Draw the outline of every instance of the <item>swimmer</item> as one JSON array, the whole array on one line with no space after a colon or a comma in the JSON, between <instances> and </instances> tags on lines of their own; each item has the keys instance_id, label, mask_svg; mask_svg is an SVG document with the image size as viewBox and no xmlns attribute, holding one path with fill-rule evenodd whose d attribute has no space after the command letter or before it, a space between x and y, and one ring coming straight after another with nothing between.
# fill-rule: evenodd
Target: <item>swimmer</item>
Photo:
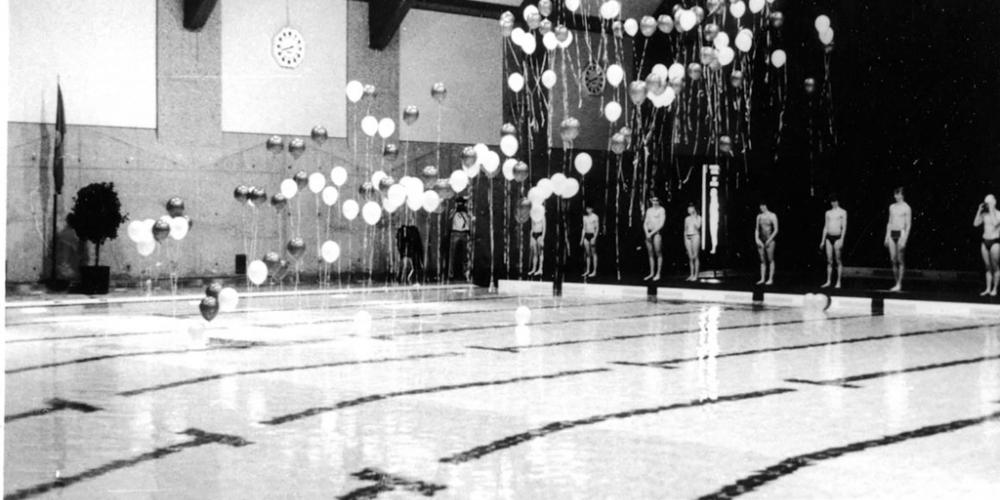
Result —
<instances>
[{"instance_id":1,"label":"swimmer","mask_svg":"<svg viewBox=\"0 0 1000 500\"><path fill-rule=\"evenodd\" d=\"M756 219L755 229L754 233L760 261L760 279L756 284L772 285L774 280L775 268L774 254L776 245L775 238L778 233L778 217L772 212L770 212L765 202L762 201L759 206L760 212Z\"/></svg>"},{"instance_id":2,"label":"swimmer","mask_svg":"<svg viewBox=\"0 0 1000 500\"><path fill-rule=\"evenodd\" d=\"M837 277L835 288L841 288L841 280L843 267L842 262L842 249L846 235L847 221L847 211L840 207L836 196L831 196L830 203L831 208L825 213L825 223L821 237L820 248L825 250L827 261L827 280L821 287L826 288L831 285L833 269L836 265Z\"/></svg>"},{"instance_id":3,"label":"swimmer","mask_svg":"<svg viewBox=\"0 0 1000 500\"><path fill-rule=\"evenodd\" d=\"M701 240L702 219L695 208L694 204L689 204L687 208L687 215L684 222L684 244L686 249L689 262L690 273L686 281L697 281L700 267L699 257Z\"/></svg>"},{"instance_id":4,"label":"swimmer","mask_svg":"<svg viewBox=\"0 0 1000 500\"><path fill-rule=\"evenodd\" d=\"M662 239L660 233L665 223L666 215L665 209L661 206L658 198L654 196L650 198L650 206L646 211L643 225L645 237L645 241L649 259L650 273L644 279L644 281L652 280L657 282L660 278L663 260L662 253Z\"/></svg>"},{"instance_id":5,"label":"swimmer","mask_svg":"<svg viewBox=\"0 0 1000 500\"><path fill-rule=\"evenodd\" d=\"M1000 279L1000 213L997 209L994 195L988 194L978 208L974 221L974 227L983 226L982 242L980 248L986 271L986 288L980 295L997 296Z\"/></svg>"},{"instance_id":6,"label":"swimmer","mask_svg":"<svg viewBox=\"0 0 1000 500\"><path fill-rule=\"evenodd\" d=\"M599 216L595 213L591 205L587 204L582 222L582 233L580 243L584 249L585 259L585 270L582 277L595 277L597 273L597 256L595 247L599 232L600 220Z\"/></svg>"},{"instance_id":7,"label":"swimmer","mask_svg":"<svg viewBox=\"0 0 1000 500\"><path fill-rule=\"evenodd\" d=\"M894 191L895 202L889 207L889 214L884 243L888 250L895 280L895 285L889 290L895 292L900 291L903 277L905 272L905 251L911 229L912 219L912 211L910 207L904 200L903 187L897 187Z\"/></svg>"}]
</instances>

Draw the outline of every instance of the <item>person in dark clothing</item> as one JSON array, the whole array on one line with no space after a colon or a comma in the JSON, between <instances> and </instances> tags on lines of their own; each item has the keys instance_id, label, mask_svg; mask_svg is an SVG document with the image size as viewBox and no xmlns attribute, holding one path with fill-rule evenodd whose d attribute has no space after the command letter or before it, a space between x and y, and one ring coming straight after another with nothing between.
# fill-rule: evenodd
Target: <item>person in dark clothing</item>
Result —
<instances>
[{"instance_id":1,"label":"person in dark clothing","mask_svg":"<svg viewBox=\"0 0 1000 500\"><path fill-rule=\"evenodd\" d=\"M398 228L396 235L397 247L400 257L399 281L406 284L410 284L415 273L423 272L423 247L419 231L417 227L412 225L405 225Z\"/></svg>"},{"instance_id":2,"label":"person in dark clothing","mask_svg":"<svg viewBox=\"0 0 1000 500\"><path fill-rule=\"evenodd\" d=\"M451 230L449 250L449 260L448 267L452 279L460 279L464 277L466 281L470 280L467 250L471 229L472 218L467 209L465 198L457 198L455 209L451 216Z\"/></svg>"}]
</instances>

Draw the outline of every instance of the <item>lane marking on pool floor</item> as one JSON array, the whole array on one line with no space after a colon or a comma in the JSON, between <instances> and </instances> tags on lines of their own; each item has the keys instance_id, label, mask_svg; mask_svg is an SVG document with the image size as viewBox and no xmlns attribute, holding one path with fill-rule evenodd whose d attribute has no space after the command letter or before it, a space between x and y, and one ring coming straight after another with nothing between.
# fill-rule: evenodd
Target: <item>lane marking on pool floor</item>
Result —
<instances>
[{"instance_id":1,"label":"lane marking on pool floor","mask_svg":"<svg viewBox=\"0 0 1000 500\"><path fill-rule=\"evenodd\" d=\"M17 420L45 415L56 411L71 410L86 413L101 411L103 409L86 403L55 398L52 398L45 401L46 407L39 408L5 416L4 420L5 424Z\"/></svg>"},{"instance_id":2,"label":"lane marking on pool floor","mask_svg":"<svg viewBox=\"0 0 1000 500\"><path fill-rule=\"evenodd\" d=\"M387 473L378 469L369 467L350 475L364 481L373 482L377 484L358 488L344 495L335 497L339 500L367 500L374 499L382 493L400 489L427 497L434 496L436 492L446 489L446 485L441 485Z\"/></svg>"},{"instance_id":3,"label":"lane marking on pool floor","mask_svg":"<svg viewBox=\"0 0 1000 500\"><path fill-rule=\"evenodd\" d=\"M1000 354L995 355L984 356L916 366L892 370L873 372L832 379L819 380L792 378L785 378L786 382L816 385L833 386L848 388L861 388L861 386L851 384L851 382L881 378L901 374L947 368L963 365L979 363L1000 360Z\"/></svg>"}]
</instances>

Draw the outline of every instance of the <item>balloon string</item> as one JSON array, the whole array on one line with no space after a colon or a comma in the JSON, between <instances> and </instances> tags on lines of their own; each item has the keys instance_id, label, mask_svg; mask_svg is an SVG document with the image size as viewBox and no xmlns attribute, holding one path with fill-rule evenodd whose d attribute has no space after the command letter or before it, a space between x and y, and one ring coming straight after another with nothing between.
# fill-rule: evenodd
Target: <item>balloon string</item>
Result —
<instances>
[{"instance_id":1,"label":"balloon string","mask_svg":"<svg viewBox=\"0 0 1000 500\"><path fill-rule=\"evenodd\" d=\"M617 162L617 169L618 173L616 183L615 208L615 243L616 249L615 253L616 261L616 270L618 282L621 280L621 276L620 257L621 253L620 246L620 216L621 212L620 207L620 197L623 178L623 159L622 155L618 155ZM631 220L631 209L630 207L629 217Z\"/></svg>"},{"instance_id":2,"label":"balloon string","mask_svg":"<svg viewBox=\"0 0 1000 500\"><path fill-rule=\"evenodd\" d=\"M489 288L493 290L495 281L494 266L495 257L494 236L494 225L493 178L489 177L489 190L488 194L490 219L489 221L490 243L490 283Z\"/></svg>"}]
</instances>

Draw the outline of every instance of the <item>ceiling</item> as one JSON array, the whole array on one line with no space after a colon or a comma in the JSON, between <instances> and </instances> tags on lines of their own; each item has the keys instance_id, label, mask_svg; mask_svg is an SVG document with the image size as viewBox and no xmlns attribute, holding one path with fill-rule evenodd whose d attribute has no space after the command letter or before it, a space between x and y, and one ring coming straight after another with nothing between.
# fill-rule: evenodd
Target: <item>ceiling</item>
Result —
<instances>
[{"instance_id":1,"label":"ceiling","mask_svg":"<svg viewBox=\"0 0 1000 500\"><path fill-rule=\"evenodd\" d=\"M622 5L622 18L633 17L637 19L645 15L650 15L659 7L663 0L620 0ZM514 8L518 7L522 4L522 0L481 0L485 3L508 6ZM599 6L606 0L582 0L591 15L596 17Z\"/></svg>"}]
</instances>

